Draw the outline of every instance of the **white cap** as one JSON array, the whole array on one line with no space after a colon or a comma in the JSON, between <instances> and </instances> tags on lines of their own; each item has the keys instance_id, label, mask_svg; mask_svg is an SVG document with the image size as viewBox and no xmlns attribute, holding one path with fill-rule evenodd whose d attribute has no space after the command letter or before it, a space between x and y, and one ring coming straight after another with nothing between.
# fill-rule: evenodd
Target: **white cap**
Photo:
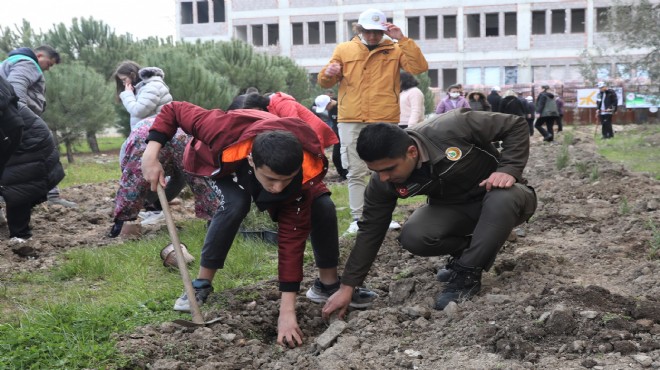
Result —
<instances>
[{"instance_id":1,"label":"white cap","mask_svg":"<svg viewBox=\"0 0 660 370\"><path fill-rule=\"evenodd\" d=\"M533 97L531 96L527 96L525 99L528 101L533 101Z\"/></svg>"},{"instance_id":2,"label":"white cap","mask_svg":"<svg viewBox=\"0 0 660 370\"><path fill-rule=\"evenodd\" d=\"M492 91L497 91L497 92L501 91L501 88L498 86L493 86L491 90Z\"/></svg>"},{"instance_id":3,"label":"white cap","mask_svg":"<svg viewBox=\"0 0 660 370\"><path fill-rule=\"evenodd\" d=\"M328 95L320 95L315 98L315 104L316 108L315 109L316 113L321 113L325 111L328 104L330 103L331 99Z\"/></svg>"},{"instance_id":4,"label":"white cap","mask_svg":"<svg viewBox=\"0 0 660 370\"><path fill-rule=\"evenodd\" d=\"M597 87L600 88L607 86L605 82L601 81L600 80L597 84Z\"/></svg>"},{"instance_id":5,"label":"white cap","mask_svg":"<svg viewBox=\"0 0 660 370\"><path fill-rule=\"evenodd\" d=\"M387 28L382 24L387 22L385 15L382 11L375 9L368 9L360 14L358 21L359 25L366 30L378 30L387 31Z\"/></svg>"}]
</instances>

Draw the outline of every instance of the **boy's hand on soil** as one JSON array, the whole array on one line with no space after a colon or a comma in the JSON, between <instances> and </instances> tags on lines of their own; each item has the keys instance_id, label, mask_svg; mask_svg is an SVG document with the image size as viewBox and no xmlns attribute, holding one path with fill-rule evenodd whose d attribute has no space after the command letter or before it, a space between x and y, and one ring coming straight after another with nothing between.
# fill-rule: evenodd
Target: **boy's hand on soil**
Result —
<instances>
[{"instance_id":1,"label":"boy's hand on soil","mask_svg":"<svg viewBox=\"0 0 660 370\"><path fill-rule=\"evenodd\" d=\"M346 313L348 307L351 301L354 288L346 285L342 284L339 290L332 295L327 301L324 306L322 310L322 315L323 319L328 320L332 313L339 310L338 315L339 319L343 319Z\"/></svg>"},{"instance_id":2,"label":"boy's hand on soil","mask_svg":"<svg viewBox=\"0 0 660 370\"><path fill-rule=\"evenodd\" d=\"M500 172L495 172L490 175L488 179L482 181L479 185L481 187L485 186L487 191L489 191L494 188L510 188L517 181L514 177L506 173Z\"/></svg>"},{"instance_id":3,"label":"boy's hand on soil","mask_svg":"<svg viewBox=\"0 0 660 370\"><path fill-rule=\"evenodd\" d=\"M278 323L278 336L277 343L288 348L294 348L297 346L302 345L303 334L297 322L295 312L287 313L280 312Z\"/></svg>"}]
</instances>

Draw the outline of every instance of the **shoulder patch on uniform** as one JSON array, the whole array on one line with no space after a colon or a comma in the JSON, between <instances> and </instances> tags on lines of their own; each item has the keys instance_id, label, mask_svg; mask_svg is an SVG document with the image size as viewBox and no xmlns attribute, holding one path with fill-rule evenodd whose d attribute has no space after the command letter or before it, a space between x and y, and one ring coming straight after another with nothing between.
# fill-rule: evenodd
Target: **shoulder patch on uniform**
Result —
<instances>
[{"instance_id":1,"label":"shoulder patch on uniform","mask_svg":"<svg viewBox=\"0 0 660 370\"><path fill-rule=\"evenodd\" d=\"M462 151L457 147L450 147L445 150L445 154L447 158L448 159L452 161L456 161L460 159L462 156Z\"/></svg>"}]
</instances>

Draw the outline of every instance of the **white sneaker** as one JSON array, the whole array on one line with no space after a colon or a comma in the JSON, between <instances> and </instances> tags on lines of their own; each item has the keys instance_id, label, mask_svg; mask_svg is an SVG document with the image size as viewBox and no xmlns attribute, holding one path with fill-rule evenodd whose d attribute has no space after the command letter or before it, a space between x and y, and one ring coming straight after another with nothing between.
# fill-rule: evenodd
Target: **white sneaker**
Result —
<instances>
[{"instance_id":1,"label":"white sneaker","mask_svg":"<svg viewBox=\"0 0 660 370\"><path fill-rule=\"evenodd\" d=\"M357 221L353 221L349 226L344 235L352 234L356 234L357 233L359 229Z\"/></svg>"},{"instance_id":2,"label":"white sneaker","mask_svg":"<svg viewBox=\"0 0 660 370\"><path fill-rule=\"evenodd\" d=\"M27 239L25 239L17 237L12 237L9 241L9 243L14 245L17 244L22 244L27 242Z\"/></svg>"},{"instance_id":3,"label":"white sneaker","mask_svg":"<svg viewBox=\"0 0 660 370\"><path fill-rule=\"evenodd\" d=\"M165 216L163 212L152 212L152 214L145 218L141 221L141 225L153 225L163 221L165 221Z\"/></svg>"},{"instance_id":4,"label":"white sneaker","mask_svg":"<svg viewBox=\"0 0 660 370\"><path fill-rule=\"evenodd\" d=\"M7 224L7 221L4 212L2 208L0 208L0 226L3 226Z\"/></svg>"},{"instance_id":5,"label":"white sneaker","mask_svg":"<svg viewBox=\"0 0 660 370\"><path fill-rule=\"evenodd\" d=\"M395 221L391 221L389 227L390 230L397 230L401 229L401 225L397 222Z\"/></svg>"}]
</instances>

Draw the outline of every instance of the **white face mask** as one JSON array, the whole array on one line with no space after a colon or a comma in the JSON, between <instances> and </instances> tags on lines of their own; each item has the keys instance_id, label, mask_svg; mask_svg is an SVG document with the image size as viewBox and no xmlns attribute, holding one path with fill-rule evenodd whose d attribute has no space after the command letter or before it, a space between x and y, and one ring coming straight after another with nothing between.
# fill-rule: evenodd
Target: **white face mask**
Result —
<instances>
[{"instance_id":1,"label":"white face mask","mask_svg":"<svg viewBox=\"0 0 660 370\"><path fill-rule=\"evenodd\" d=\"M456 92L452 92L454 93L450 93L450 97L456 99L454 98L458 98L460 95L460 93Z\"/></svg>"}]
</instances>

